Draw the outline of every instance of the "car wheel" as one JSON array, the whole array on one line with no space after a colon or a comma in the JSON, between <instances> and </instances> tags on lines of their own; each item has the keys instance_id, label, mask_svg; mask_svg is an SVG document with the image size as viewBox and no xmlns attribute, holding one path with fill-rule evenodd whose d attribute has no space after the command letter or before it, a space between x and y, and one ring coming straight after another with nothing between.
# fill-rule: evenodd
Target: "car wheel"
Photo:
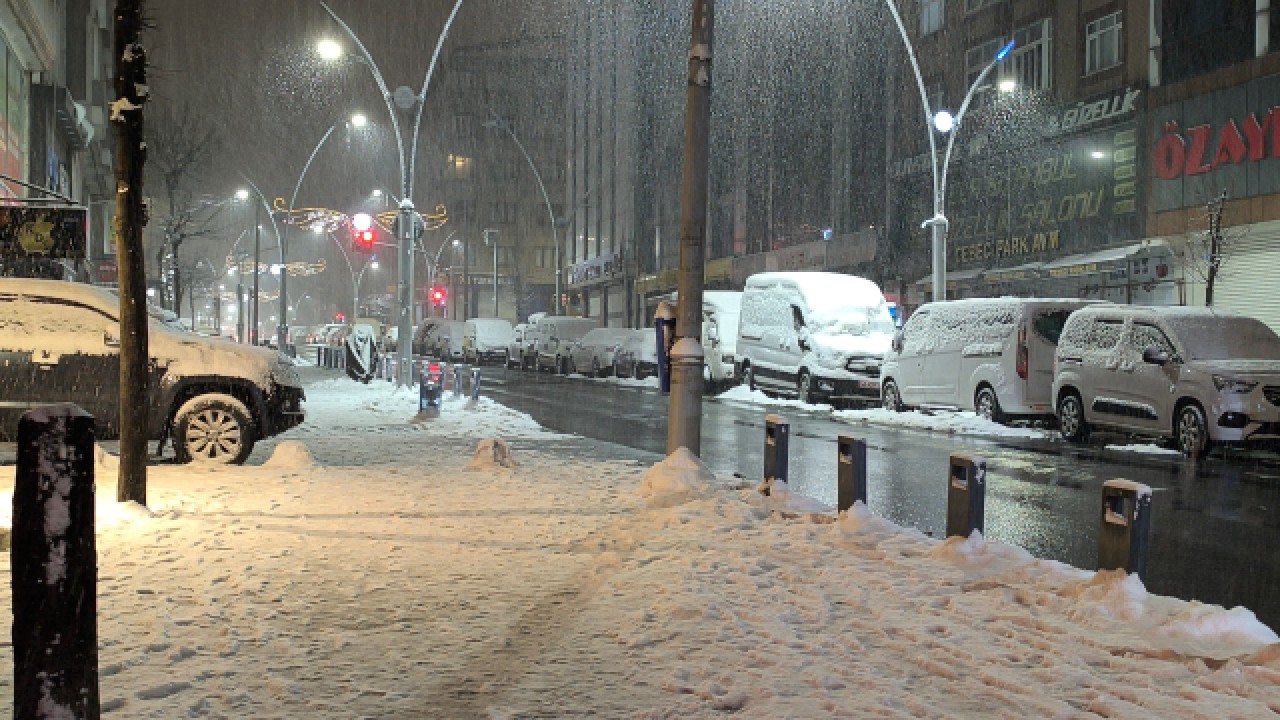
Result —
<instances>
[{"instance_id":1,"label":"car wheel","mask_svg":"<svg viewBox=\"0 0 1280 720\"><path fill-rule=\"evenodd\" d=\"M756 391L756 385L754 381L754 375L752 367L749 365L744 365L742 369L742 384L748 387L749 391Z\"/></svg>"},{"instance_id":2,"label":"car wheel","mask_svg":"<svg viewBox=\"0 0 1280 720\"><path fill-rule=\"evenodd\" d=\"M1207 454L1211 444L1208 434L1208 428L1205 416L1199 405L1193 402L1187 404L1179 411L1175 425L1175 432L1178 450L1190 459L1195 460L1201 459Z\"/></svg>"},{"instance_id":3,"label":"car wheel","mask_svg":"<svg viewBox=\"0 0 1280 720\"><path fill-rule=\"evenodd\" d=\"M173 420L175 452L179 461L215 464L241 464L247 459L254 445L254 430L249 411L240 400L226 394L206 394L190 399L179 408Z\"/></svg>"},{"instance_id":4,"label":"car wheel","mask_svg":"<svg viewBox=\"0 0 1280 720\"><path fill-rule=\"evenodd\" d=\"M812 389L812 378L808 371L802 371L798 379L797 386L797 398L800 402L809 403L813 403L814 399Z\"/></svg>"},{"instance_id":5,"label":"car wheel","mask_svg":"<svg viewBox=\"0 0 1280 720\"><path fill-rule=\"evenodd\" d=\"M1000 407L997 395L993 388L984 384L978 391L975 397L975 411L979 416L996 423L1002 424L1006 423L1006 418Z\"/></svg>"},{"instance_id":6,"label":"car wheel","mask_svg":"<svg viewBox=\"0 0 1280 720\"><path fill-rule=\"evenodd\" d=\"M1075 392L1068 391L1059 398L1057 415L1059 430L1065 440L1076 443L1084 442L1088 435L1088 425L1085 418L1082 400Z\"/></svg>"},{"instance_id":7,"label":"car wheel","mask_svg":"<svg viewBox=\"0 0 1280 720\"><path fill-rule=\"evenodd\" d=\"M882 387L882 406L887 409L894 412L902 412L904 409L899 392L894 381L890 379L883 382Z\"/></svg>"}]
</instances>

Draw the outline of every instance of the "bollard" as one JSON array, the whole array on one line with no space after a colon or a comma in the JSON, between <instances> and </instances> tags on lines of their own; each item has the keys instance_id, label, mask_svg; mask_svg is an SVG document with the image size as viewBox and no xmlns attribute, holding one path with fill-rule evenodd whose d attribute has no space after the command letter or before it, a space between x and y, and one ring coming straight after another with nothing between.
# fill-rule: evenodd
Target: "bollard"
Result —
<instances>
[{"instance_id":1,"label":"bollard","mask_svg":"<svg viewBox=\"0 0 1280 720\"><path fill-rule=\"evenodd\" d=\"M454 399L461 398L462 394L462 367L456 363L453 367L453 383Z\"/></svg>"},{"instance_id":2,"label":"bollard","mask_svg":"<svg viewBox=\"0 0 1280 720\"><path fill-rule=\"evenodd\" d=\"M323 367L323 347L317 346L316 350L317 354L316 359L316 367Z\"/></svg>"},{"instance_id":3,"label":"bollard","mask_svg":"<svg viewBox=\"0 0 1280 720\"><path fill-rule=\"evenodd\" d=\"M953 453L950 457L950 466L948 482L947 537L956 536L969 537L974 530L984 533L984 516L986 461L982 458L961 453Z\"/></svg>"},{"instance_id":4,"label":"bollard","mask_svg":"<svg viewBox=\"0 0 1280 720\"><path fill-rule=\"evenodd\" d=\"M838 453L838 494L837 513L847 512L858 500L867 506L867 464L866 443L864 439L844 435L838 437L837 445Z\"/></svg>"},{"instance_id":5,"label":"bollard","mask_svg":"<svg viewBox=\"0 0 1280 720\"><path fill-rule=\"evenodd\" d=\"M61 404L29 411L19 419L11 537L12 643L14 664L13 713L14 718L58 717L99 718L99 712L94 475L94 417L73 404Z\"/></svg>"},{"instance_id":6,"label":"bollard","mask_svg":"<svg viewBox=\"0 0 1280 720\"><path fill-rule=\"evenodd\" d=\"M771 414L766 416L765 429L764 470L764 494L768 495L769 486L773 482L788 482L789 423L780 416Z\"/></svg>"},{"instance_id":7,"label":"bollard","mask_svg":"<svg viewBox=\"0 0 1280 720\"><path fill-rule=\"evenodd\" d=\"M1122 479L1111 479L1103 484L1097 570L1122 569L1131 574L1141 576L1145 574L1152 495L1151 488L1146 485Z\"/></svg>"},{"instance_id":8,"label":"bollard","mask_svg":"<svg viewBox=\"0 0 1280 720\"><path fill-rule=\"evenodd\" d=\"M479 400L481 376L479 368L472 368L471 389L471 393L470 398L471 402L475 402Z\"/></svg>"},{"instance_id":9,"label":"bollard","mask_svg":"<svg viewBox=\"0 0 1280 720\"><path fill-rule=\"evenodd\" d=\"M428 370L419 374L419 385L420 391L418 418L433 418L439 416L441 407L442 379L439 365L432 365Z\"/></svg>"}]
</instances>

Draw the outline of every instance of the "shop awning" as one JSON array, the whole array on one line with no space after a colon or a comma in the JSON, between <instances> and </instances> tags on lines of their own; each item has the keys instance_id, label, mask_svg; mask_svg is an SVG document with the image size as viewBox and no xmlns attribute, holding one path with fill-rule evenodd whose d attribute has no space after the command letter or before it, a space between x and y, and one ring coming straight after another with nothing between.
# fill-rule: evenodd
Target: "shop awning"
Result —
<instances>
[{"instance_id":1,"label":"shop awning","mask_svg":"<svg viewBox=\"0 0 1280 720\"><path fill-rule=\"evenodd\" d=\"M1141 243L1099 251L1069 256L1044 264L1041 269L1046 277L1053 278L1060 278L1109 272L1123 268L1130 257L1143 250L1145 246Z\"/></svg>"},{"instance_id":2,"label":"shop awning","mask_svg":"<svg viewBox=\"0 0 1280 720\"><path fill-rule=\"evenodd\" d=\"M982 280L989 283L1039 279L1044 263L1033 262L1017 266L1004 268L991 268L982 272Z\"/></svg>"},{"instance_id":3,"label":"shop awning","mask_svg":"<svg viewBox=\"0 0 1280 720\"><path fill-rule=\"evenodd\" d=\"M949 272L946 275L946 281L948 284L961 281L967 281L975 279L982 274L983 269L968 270ZM928 275L913 283L917 285L928 285L932 283L932 275Z\"/></svg>"}]
</instances>

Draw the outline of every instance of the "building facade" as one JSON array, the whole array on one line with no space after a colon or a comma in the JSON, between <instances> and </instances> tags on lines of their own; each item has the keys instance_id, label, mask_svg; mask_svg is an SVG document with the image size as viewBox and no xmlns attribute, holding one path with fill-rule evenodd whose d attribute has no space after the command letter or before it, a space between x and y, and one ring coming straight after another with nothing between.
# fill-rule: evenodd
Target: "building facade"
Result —
<instances>
[{"instance_id":1,"label":"building facade","mask_svg":"<svg viewBox=\"0 0 1280 720\"><path fill-rule=\"evenodd\" d=\"M1016 40L1015 48L975 92L975 100L958 126L946 187L948 297L1037 294L1156 304L1204 304L1208 275L1211 217L1221 217L1222 268L1216 272L1214 306L1245 311L1280 327L1280 301L1258 298L1260 274L1277 266L1278 210L1270 132L1277 79L1277 12L1267 0L1090 0L1069 3L1040 0L922 0L900 3L932 105L955 112L982 70L1007 41ZM929 236L919 223L932 215L931 157L919 95L904 56L888 86L893 108L888 136L888 215L892 246L907 249L900 269L913 305L931 298Z\"/></svg>"},{"instance_id":2,"label":"building facade","mask_svg":"<svg viewBox=\"0 0 1280 720\"><path fill-rule=\"evenodd\" d=\"M0 9L0 174L68 198L88 208L88 257L69 268L79 279L114 282L114 247L110 224L114 207L112 147L106 109L112 92L111 33L111 9L107 0L13 0ZM0 179L0 196L17 199L48 196L21 184ZM11 262L6 270L17 270Z\"/></svg>"}]
</instances>

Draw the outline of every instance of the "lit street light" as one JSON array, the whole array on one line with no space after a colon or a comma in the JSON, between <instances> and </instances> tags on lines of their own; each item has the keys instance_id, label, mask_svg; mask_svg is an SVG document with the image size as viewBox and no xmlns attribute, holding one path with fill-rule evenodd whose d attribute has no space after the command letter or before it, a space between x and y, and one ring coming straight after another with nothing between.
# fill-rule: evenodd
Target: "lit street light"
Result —
<instances>
[{"instance_id":1,"label":"lit street light","mask_svg":"<svg viewBox=\"0 0 1280 720\"><path fill-rule=\"evenodd\" d=\"M946 299L946 235L948 223L945 213L946 177L956 133L975 92L996 65L1005 59L1014 48L1015 41L1008 42L983 69L969 88L954 119L945 109L934 113L930 105L923 78L910 40L897 8L893 0L885 0L903 41L914 73L921 99L929 142L933 179L933 216L922 223L922 227L930 227L932 236L932 278L933 300L940 301ZM948 136L945 152L940 166L935 132Z\"/></svg>"}]
</instances>

